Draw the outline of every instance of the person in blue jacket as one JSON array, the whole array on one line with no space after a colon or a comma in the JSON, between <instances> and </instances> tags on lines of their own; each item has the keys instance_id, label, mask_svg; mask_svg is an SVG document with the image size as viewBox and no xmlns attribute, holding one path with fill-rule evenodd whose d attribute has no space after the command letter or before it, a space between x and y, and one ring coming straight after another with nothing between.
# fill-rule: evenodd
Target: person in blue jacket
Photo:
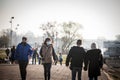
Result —
<instances>
[{"instance_id":1,"label":"person in blue jacket","mask_svg":"<svg viewBox=\"0 0 120 80\"><path fill-rule=\"evenodd\" d=\"M27 38L26 37L22 37L22 42L17 45L16 51L15 58L18 62L21 76L22 80L26 80L26 76L27 72L26 70L29 60L30 56L31 58L32 52L32 48L27 42Z\"/></svg>"}]
</instances>

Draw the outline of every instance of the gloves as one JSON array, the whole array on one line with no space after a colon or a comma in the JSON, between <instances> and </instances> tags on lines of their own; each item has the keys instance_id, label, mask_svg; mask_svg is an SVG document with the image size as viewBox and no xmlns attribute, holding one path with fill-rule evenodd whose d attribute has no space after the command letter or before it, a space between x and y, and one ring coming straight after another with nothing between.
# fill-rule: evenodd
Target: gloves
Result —
<instances>
[{"instance_id":1,"label":"gloves","mask_svg":"<svg viewBox=\"0 0 120 80\"><path fill-rule=\"evenodd\" d=\"M69 63L66 63L66 67L70 66L69 65Z\"/></svg>"}]
</instances>

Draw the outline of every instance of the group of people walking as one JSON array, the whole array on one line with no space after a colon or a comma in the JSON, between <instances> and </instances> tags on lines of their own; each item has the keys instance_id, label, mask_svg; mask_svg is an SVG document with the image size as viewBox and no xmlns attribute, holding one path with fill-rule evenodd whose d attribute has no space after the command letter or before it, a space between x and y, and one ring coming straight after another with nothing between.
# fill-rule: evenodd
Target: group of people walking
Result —
<instances>
[{"instance_id":1,"label":"group of people walking","mask_svg":"<svg viewBox=\"0 0 120 80\"><path fill-rule=\"evenodd\" d=\"M96 44L94 43L92 43L91 48L92 49L87 51L87 53L83 47L81 47L82 42L81 40L77 40L77 46L73 46L70 50L68 54L66 59L66 63L65 63L67 67L69 66L72 73L72 80L76 80L76 74L78 74L78 80L81 80L81 75L83 64L84 62L84 68L85 72L87 69L88 71L89 80L98 80L97 78L100 74L100 69L102 68L103 64L103 60L101 52L101 50L96 48ZM55 64L56 62L57 64L58 58L56 54L50 38L46 38L39 52L39 53L41 57L42 62L44 69L44 79L46 80L50 80L51 75L51 71L52 63L54 59ZM17 45L15 52L15 57L14 59L18 61L20 72L22 80L26 80L26 76L27 72L26 70L29 60L32 55L33 51L31 46L27 43L27 37L23 37L22 40L22 42ZM61 65L62 65L62 61L63 61L61 52L60 54L59 59ZM51 59L53 58L53 60Z\"/></svg>"},{"instance_id":2,"label":"group of people walking","mask_svg":"<svg viewBox=\"0 0 120 80\"><path fill-rule=\"evenodd\" d=\"M94 43L91 44L91 49L86 52L84 48L82 47L81 46L82 42L81 40L77 40L77 46L73 46L70 50L68 55L66 59L66 66L69 66L69 63L71 63L70 65L70 69L72 73L72 80L76 80L76 74L78 74L78 80L81 80L81 73L83 68L84 70L87 71L88 69L88 74L89 80L98 80L98 76L99 76L101 75L100 70L102 69L103 63L103 58L101 52L101 50L96 48L96 44ZM83 63L84 63L84 67L83 67Z\"/></svg>"}]
</instances>

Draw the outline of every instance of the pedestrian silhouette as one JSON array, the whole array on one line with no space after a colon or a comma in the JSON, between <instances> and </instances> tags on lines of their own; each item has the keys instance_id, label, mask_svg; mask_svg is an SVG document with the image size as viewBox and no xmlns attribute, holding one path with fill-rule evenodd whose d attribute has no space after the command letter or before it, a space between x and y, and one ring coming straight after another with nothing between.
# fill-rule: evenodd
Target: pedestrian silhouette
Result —
<instances>
[{"instance_id":1,"label":"pedestrian silhouette","mask_svg":"<svg viewBox=\"0 0 120 80\"><path fill-rule=\"evenodd\" d=\"M68 56L67 54L66 62L66 66L69 66L69 62L70 64L71 62L70 67L72 74L72 80L76 80L76 74L78 74L77 78L78 76L78 80L81 80L81 74L83 62L84 61L85 51L83 47L81 47L82 41L83 40L77 40L77 46L73 46L70 50Z\"/></svg>"},{"instance_id":2,"label":"pedestrian silhouette","mask_svg":"<svg viewBox=\"0 0 120 80\"><path fill-rule=\"evenodd\" d=\"M19 67L21 75L22 80L26 80L27 71L26 70L29 60L29 58L30 58L32 54L32 50L31 46L27 43L27 39L28 38L24 37L22 38L22 42L18 44L16 50L15 59L18 60Z\"/></svg>"},{"instance_id":3,"label":"pedestrian silhouette","mask_svg":"<svg viewBox=\"0 0 120 80\"><path fill-rule=\"evenodd\" d=\"M11 64L13 64L15 60L15 54L16 50L14 45L11 49L11 54L10 58Z\"/></svg>"},{"instance_id":4,"label":"pedestrian silhouette","mask_svg":"<svg viewBox=\"0 0 120 80\"><path fill-rule=\"evenodd\" d=\"M62 53L59 53L59 60L61 66L63 61Z\"/></svg>"},{"instance_id":5,"label":"pedestrian silhouette","mask_svg":"<svg viewBox=\"0 0 120 80\"><path fill-rule=\"evenodd\" d=\"M7 56L8 57L9 57L10 51L8 47L5 51Z\"/></svg>"},{"instance_id":6,"label":"pedestrian silhouette","mask_svg":"<svg viewBox=\"0 0 120 80\"><path fill-rule=\"evenodd\" d=\"M39 59L38 57L39 57L38 53L37 52L37 48L35 48L33 52L32 60L32 64L36 64L37 59ZM38 61L39 61L40 60L38 60Z\"/></svg>"},{"instance_id":7,"label":"pedestrian silhouette","mask_svg":"<svg viewBox=\"0 0 120 80\"><path fill-rule=\"evenodd\" d=\"M91 49L87 51L85 58L85 65L84 70L86 71L88 67L88 72L89 80L98 80L98 76L100 76L100 69L102 68L103 64L103 58L101 52L101 50L96 48L96 44L94 43L91 44Z\"/></svg>"}]
</instances>

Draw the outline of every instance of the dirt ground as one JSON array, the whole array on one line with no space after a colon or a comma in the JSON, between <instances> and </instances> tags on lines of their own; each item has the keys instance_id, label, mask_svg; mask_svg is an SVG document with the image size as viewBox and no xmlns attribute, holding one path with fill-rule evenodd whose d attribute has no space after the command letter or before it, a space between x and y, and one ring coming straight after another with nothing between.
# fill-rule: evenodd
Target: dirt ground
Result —
<instances>
[{"instance_id":1,"label":"dirt ground","mask_svg":"<svg viewBox=\"0 0 120 80\"><path fill-rule=\"evenodd\" d=\"M13 65L9 64L0 64L0 80L21 80L20 76L19 67L17 64ZM58 64L59 65L52 65L51 74L51 80L71 80L71 72L69 68L65 67L65 65L62 65L62 66ZM43 66L41 65L28 65L27 70L27 80L44 80L44 77L43 73L44 74L43 70ZM102 73L102 74L99 78L99 80L111 80L107 78L109 77L103 72L105 71L102 71ZM88 80L88 79L87 75L88 76L86 71L82 71L82 80Z\"/></svg>"}]
</instances>

